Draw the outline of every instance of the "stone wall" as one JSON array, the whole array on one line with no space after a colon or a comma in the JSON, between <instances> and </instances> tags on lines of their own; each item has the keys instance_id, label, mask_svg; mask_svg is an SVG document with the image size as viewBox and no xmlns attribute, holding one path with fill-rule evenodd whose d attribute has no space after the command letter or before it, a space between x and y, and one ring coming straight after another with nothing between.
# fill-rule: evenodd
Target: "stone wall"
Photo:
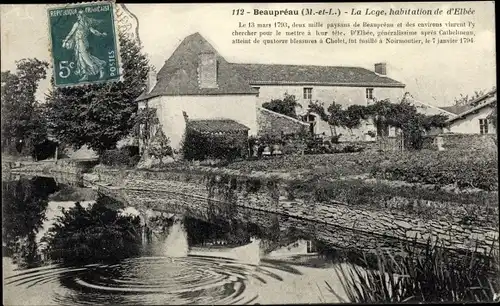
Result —
<instances>
[{"instance_id":1,"label":"stone wall","mask_svg":"<svg viewBox=\"0 0 500 306\"><path fill-rule=\"evenodd\" d=\"M284 134L296 134L304 129L308 132L308 124L302 122L293 118L277 113L268 110L260 107L257 111L257 120L258 130L257 135L259 136L268 135L279 136L283 133Z\"/></svg>"},{"instance_id":2,"label":"stone wall","mask_svg":"<svg viewBox=\"0 0 500 306\"><path fill-rule=\"evenodd\" d=\"M488 211L476 203L442 203L393 197L374 205L370 203L358 206L334 201L327 203L320 203L305 199L290 200L291 196L284 185L275 180L261 181L254 179L188 172L167 172L159 173L142 171L131 171L124 174L120 193L123 200L140 209L148 209L163 210L178 213L188 210L200 217L207 216L208 212L216 206L222 212L227 205L235 207L241 218L254 221L264 226L277 222L282 230L292 226L334 247L349 249L370 251L378 247L399 250L401 240L409 240L416 238L419 243L425 244L428 239L433 240L439 238L447 248L459 251L471 249L478 247L478 251L488 251L498 237L498 217L498 206L496 212ZM481 218L471 219L468 214L475 209ZM413 212L403 211L400 207L408 207L411 203ZM433 214L421 215L418 211L432 210ZM117 180L115 174L109 175Z\"/></svg>"},{"instance_id":3,"label":"stone wall","mask_svg":"<svg viewBox=\"0 0 500 306\"><path fill-rule=\"evenodd\" d=\"M424 149L438 150L437 137L441 138L442 143L442 147L446 150L484 150L493 151L497 149L496 139L497 135L464 134L440 134L425 137L424 142Z\"/></svg>"},{"instance_id":4,"label":"stone wall","mask_svg":"<svg viewBox=\"0 0 500 306\"><path fill-rule=\"evenodd\" d=\"M58 173L73 174L77 175L83 173L87 171L97 164L97 161L90 160L88 161L80 161L66 160L62 159L62 160L53 161L25 162L12 162L5 165L5 169L14 172L22 172L45 173L49 174Z\"/></svg>"}]
</instances>

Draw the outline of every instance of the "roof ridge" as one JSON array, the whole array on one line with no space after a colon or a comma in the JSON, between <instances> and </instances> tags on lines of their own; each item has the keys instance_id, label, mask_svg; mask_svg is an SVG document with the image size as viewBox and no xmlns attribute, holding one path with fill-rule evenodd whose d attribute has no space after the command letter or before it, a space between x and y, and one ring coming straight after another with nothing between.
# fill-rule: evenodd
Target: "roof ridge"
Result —
<instances>
[{"instance_id":1,"label":"roof ridge","mask_svg":"<svg viewBox=\"0 0 500 306\"><path fill-rule=\"evenodd\" d=\"M301 67L299 66L320 67L324 67L343 68L351 68L364 69L373 72L375 71L363 67L357 66L338 66L326 65L306 64L275 64L255 63L238 63L228 62L228 64L237 65L260 65L279 66L296 66Z\"/></svg>"},{"instance_id":2,"label":"roof ridge","mask_svg":"<svg viewBox=\"0 0 500 306\"><path fill-rule=\"evenodd\" d=\"M495 99L493 99L485 103L479 104L473 107L458 114L454 117L451 118L446 121L448 122L452 122L461 118L477 110L487 106L493 103L495 103L498 101Z\"/></svg>"}]
</instances>

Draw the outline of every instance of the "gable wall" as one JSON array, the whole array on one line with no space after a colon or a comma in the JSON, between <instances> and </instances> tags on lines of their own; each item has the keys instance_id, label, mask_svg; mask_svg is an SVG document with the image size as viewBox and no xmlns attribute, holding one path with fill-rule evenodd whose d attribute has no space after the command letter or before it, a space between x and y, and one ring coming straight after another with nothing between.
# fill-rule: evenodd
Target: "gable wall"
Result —
<instances>
[{"instance_id":1,"label":"gable wall","mask_svg":"<svg viewBox=\"0 0 500 306\"><path fill-rule=\"evenodd\" d=\"M480 134L479 119L485 119L495 110L491 107L485 107L481 109L476 113L472 113L468 115L462 119L459 119L453 122L449 128L444 130L446 133L469 134ZM490 122L488 129L488 134L496 134L496 132L493 125Z\"/></svg>"},{"instance_id":2,"label":"gable wall","mask_svg":"<svg viewBox=\"0 0 500 306\"><path fill-rule=\"evenodd\" d=\"M183 96L165 96L153 98L149 100L149 107L155 107L157 110L157 115L165 135L170 139L171 145L174 150L180 150L182 139L186 126L183 111L187 113L189 119L232 119L250 128L249 135L256 135L257 131L257 120L256 97L252 95L222 95L190 96L185 95Z\"/></svg>"}]
</instances>

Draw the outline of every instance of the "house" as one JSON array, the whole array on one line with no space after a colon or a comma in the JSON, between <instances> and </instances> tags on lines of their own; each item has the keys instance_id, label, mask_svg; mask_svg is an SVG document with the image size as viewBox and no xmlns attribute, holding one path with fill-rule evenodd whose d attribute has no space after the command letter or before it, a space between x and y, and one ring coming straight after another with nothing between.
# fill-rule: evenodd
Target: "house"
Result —
<instances>
[{"instance_id":1,"label":"house","mask_svg":"<svg viewBox=\"0 0 500 306\"><path fill-rule=\"evenodd\" d=\"M387 77L387 63L376 63L373 71L358 67L336 66L290 65L260 64L233 64L234 68L249 81L250 85L259 90L257 101L258 106L273 99L282 98L285 93L295 96L300 105L297 112L309 126L310 131L314 134L331 135L331 127L325 122L320 119L319 115L313 112L308 112L308 107L311 102L320 102L327 108L333 102L341 105L345 108L351 105L368 105L376 100L388 99L392 101L399 101L404 93L405 84ZM361 128L353 130L344 129L340 127L336 128L337 133L343 135L342 140L371 140L365 133L369 130L374 130L372 122L364 122Z\"/></svg>"},{"instance_id":2,"label":"house","mask_svg":"<svg viewBox=\"0 0 500 306\"><path fill-rule=\"evenodd\" d=\"M295 131L305 127L317 134L330 133L330 128L327 123L321 122L316 114L307 114L304 122L263 109L262 104L273 99L282 99L285 93L295 95L301 105L303 116L311 101L319 101L324 103L326 107L334 101L345 106L356 104L367 105L377 99L399 100L404 92L405 85L388 77L385 63L376 63L373 71L356 67L336 67L301 65L240 64L227 62L199 32L185 38L158 72L156 76L152 73L149 78L148 89L137 99L139 109L148 108L155 108L160 125L175 151L180 149L187 124L184 113L192 120L206 120L204 126L209 130L213 130L206 125L220 125L221 120L230 120L248 127L248 135L257 135L271 130L276 131L277 127L273 122L286 121L281 132ZM363 127L354 137L363 138L367 127Z\"/></svg>"},{"instance_id":3,"label":"house","mask_svg":"<svg viewBox=\"0 0 500 306\"><path fill-rule=\"evenodd\" d=\"M490 134L496 134L496 129L494 126L491 118L496 108L497 96L496 89L494 89L484 95L479 97L466 105L442 107L442 109L454 114L447 122L449 126L443 130L443 133L466 134L479 134L483 135Z\"/></svg>"},{"instance_id":4,"label":"house","mask_svg":"<svg viewBox=\"0 0 500 306\"><path fill-rule=\"evenodd\" d=\"M232 120L249 127L249 135L256 135L257 123L256 98L258 91L250 86L248 82L231 68L231 64L226 61L200 34L196 33L185 38L159 71L156 78L150 76L150 91L138 97L139 108L155 108L159 123L164 133L170 140L170 144L174 150L179 150L186 127L185 114L192 120L213 119Z\"/></svg>"}]
</instances>

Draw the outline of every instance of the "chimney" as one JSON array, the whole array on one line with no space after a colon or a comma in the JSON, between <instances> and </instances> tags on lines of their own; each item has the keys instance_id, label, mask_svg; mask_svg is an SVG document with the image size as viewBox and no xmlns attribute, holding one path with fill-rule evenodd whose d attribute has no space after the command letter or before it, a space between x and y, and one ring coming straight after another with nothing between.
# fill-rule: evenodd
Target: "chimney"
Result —
<instances>
[{"instance_id":1,"label":"chimney","mask_svg":"<svg viewBox=\"0 0 500 306\"><path fill-rule=\"evenodd\" d=\"M377 63L374 65L374 69L375 73L380 74L378 75L383 75L383 76L387 75L386 67L386 63Z\"/></svg>"},{"instance_id":2,"label":"chimney","mask_svg":"<svg viewBox=\"0 0 500 306\"><path fill-rule=\"evenodd\" d=\"M157 76L156 73L153 68L151 68L148 73L147 77L146 92L149 93L150 93L156 84L157 78L156 80Z\"/></svg>"},{"instance_id":3,"label":"chimney","mask_svg":"<svg viewBox=\"0 0 500 306\"><path fill-rule=\"evenodd\" d=\"M200 88L218 88L217 81L217 72L218 68L216 54L212 52L205 52L200 54L199 75L199 84Z\"/></svg>"}]
</instances>

